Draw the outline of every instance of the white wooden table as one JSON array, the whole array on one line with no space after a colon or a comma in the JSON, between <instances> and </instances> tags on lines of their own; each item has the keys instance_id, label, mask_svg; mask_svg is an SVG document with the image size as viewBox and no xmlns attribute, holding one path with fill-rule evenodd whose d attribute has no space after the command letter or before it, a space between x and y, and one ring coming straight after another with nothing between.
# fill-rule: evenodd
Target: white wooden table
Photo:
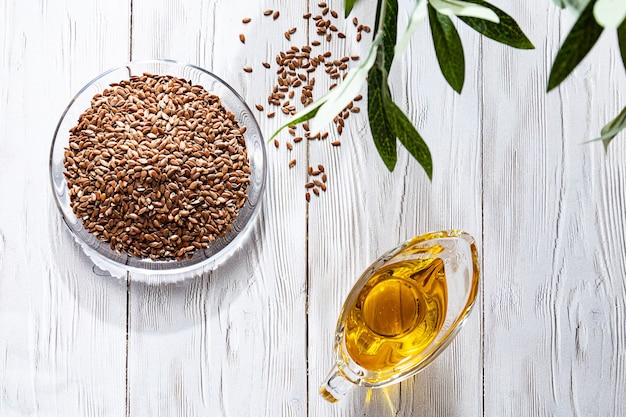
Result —
<instances>
[{"instance_id":1,"label":"white wooden table","mask_svg":"<svg viewBox=\"0 0 626 417\"><path fill-rule=\"evenodd\" d=\"M614 33L606 33L587 59L557 91L545 94L549 66L574 18L548 1L494 2L515 17L538 49L521 52L482 38L459 23L466 53L467 77L463 95L456 95L445 83L436 64L427 24L418 30L407 53L395 62L391 77L393 94L431 146L435 168L432 184L415 161L401 148L395 172L389 173L374 150L364 112L349 118L338 148L321 141L301 143L292 150L268 148L269 180L261 216L248 244L216 272L177 284L154 286L99 275L65 229L53 201L48 174L49 147L57 121L71 97L99 72L132 59L169 58L200 65L227 80L250 104L263 103L276 78L260 65L291 45L302 45L316 36L313 25L306 31L302 14L318 11L317 1L252 0L2 0L0 10L0 416L494 416L626 416L626 135L616 138L607 156L600 144L584 144L626 104L626 80ZM462 228L476 237L481 255L482 280L478 305L452 346L432 365L416 377L368 396L366 389L355 389L345 400L331 406L317 395L318 386L332 365L332 337L341 302L359 273L381 253L414 234L449 228ZM328 192L307 204L304 197L307 166L322 163L328 171ZM348 41L333 43L334 56L363 53L372 37L356 43L351 18L343 24ZM286 119L258 114L259 124L267 137ZM373 28L373 5L364 0L353 13ZM411 1L402 0L401 28L405 26ZM261 16L264 9L281 10L277 21ZM289 43L282 33L295 25L298 29ZM292 170L286 166L294 156L299 162ZM247 64L255 68L251 75L240 70ZM330 4L340 11L343 2L335 0ZM246 33L246 44L239 42L238 33ZM319 84L328 86L331 82L320 75Z\"/></svg>"}]
</instances>

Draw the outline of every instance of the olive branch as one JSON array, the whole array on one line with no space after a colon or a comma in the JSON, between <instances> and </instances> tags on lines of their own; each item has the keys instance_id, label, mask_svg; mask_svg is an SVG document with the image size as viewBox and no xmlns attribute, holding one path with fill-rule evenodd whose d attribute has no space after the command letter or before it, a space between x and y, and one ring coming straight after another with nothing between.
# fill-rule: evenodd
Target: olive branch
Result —
<instances>
[{"instance_id":1,"label":"olive branch","mask_svg":"<svg viewBox=\"0 0 626 417\"><path fill-rule=\"evenodd\" d=\"M366 57L359 66L351 70L341 84L297 113L273 134L271 140L285 127L309 121L309 127L312 135L316 134L350 103L367 82L368 114L369 124L375 146L386 167L392 172L397 162L397 141L401 143L423 168L428 177L432 178L433 163L428 146L410 120L393 100L388 82L388 75L395 56L404 52L414 32L428 16L430 31L439 67L446 81L455 92L461 94L465 77L465 62L463 46L453 19L459 20L482 35L508 46L520 49L534 49L534 46L513 18L495 6L483 0L416 0L405 32L398 41L397 36L398 0L377 0L376 21L373 40ZM554 89L565 80L596 43L605 28L616 29L621 56L626 69L626 0L553 0L560 8L569 7L581 13L559 50L552 66L546 91ZM617 117L602 128L600 137L593 141L602 140L606 148L614 137L626 127L626 106ZM348 16L358 0L345 0L345 15Z\"/></svg>"}]
</instances>

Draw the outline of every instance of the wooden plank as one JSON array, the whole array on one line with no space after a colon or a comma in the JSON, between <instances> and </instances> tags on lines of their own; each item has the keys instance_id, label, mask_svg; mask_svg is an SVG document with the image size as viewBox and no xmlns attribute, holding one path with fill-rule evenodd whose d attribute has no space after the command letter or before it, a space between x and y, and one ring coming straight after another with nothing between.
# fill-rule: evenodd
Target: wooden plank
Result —
<instances>
[{"instance_id":1,"label":"wooden plank","mask_svg":"<svg viewBox=\"0 0 626 417\"><path fill-rule=\"evenodd\" d=\"M125 415L125 353L126 285L118 280L97 275L64 226L54 202L49 182L48 161L51 140L57 123L66 105L84 84L106 68L128 58L127 0L94 4L78 1L61 1L51 4L45 1L28 0L17 2L4 2L0 9L0 52L3 58L0 65L3 81L0 85L0 186L4 194L0 209L0 415L9 417L31 415L45 416L60 415L90 416Z\"/></svg>"},{"instance_id":2,"label":"wooden plank","mask_svg":"<svg viewBox=\"0 0 626 417\"><path fill-rule=\"evenodd\" d=\"M455 342L436 362L417 376L397 385L374 391L370 400L365 389L356 389L339 403L329 404L317 394L317 390L333 363L333 341L336 322L343 300L362 271L380 255L410 237L430 231L453 228L464 229L481 239L481 141L477 92L481 85L478 71L480 46L477 37L460 28L469 58L465 91L460 97L446 84L437 67L428 26L424 24L417 32L407 53L396 60L390 78L392 95L428 142L433 155L435 170L431 184L419 164L400 146L397 166L393 173L388 172L374 147L367 122L367 105L361 101L362 112L350 115L341 137L334 133L324 142L311 142L310 147L310 165L321 163L327 168L329 181L328 191L309 205L309 347L311 416L390 415L477 416L481 414L481 323L479 306ZM374 11L360 2L352 15L374 28ZM349 44L332 48L333 55L365 54L365 45ZM400 34L406 25L413 3L404 0L400 5ZM330 147L328 141L341 140L340 148ZM347 31L353 29L350 16ZM318 82L330 83L321 76ZM330 2L338 8L342 2ZM462 412L456 408L463 404Z\"/></svg>"},{"instance_id":3,"label":"wooden plank","mask_svg":"<svg viewBox=\"0 0 626 417\"><path fill-rule=\"evenodd\" d=\"M199 415L222 416L264 415L280 416L306 415L305 286L305 265L306 222L303 199L292 190L304 177L284 170L290 157L286 150L273 148L268 150L269 181L258 224L247 243L232 258L213 273L177 284L154 286L131 282L129 354L130 415ZM275 81L276 68L265 70L260 62L274 60L274 55L285 47L284 30L300 24L304 9L287 1L273 2L271 7L281 12L277 20L262 15L264 5L240 0L225 2L194 1L177 4L167 1L133 1L133 58L165 57L195 64L214 72L242 95L249 105L264 102ZM266 136L278 127L278 118L258 117L261 129ZM253 73L244 73L243 66L253 66ZM238 40L241 32L247 37L245 45ZM251 17L252 21L244 26L241 19Z\"/></svg>"},{"instance_id":4,"label":"wooden plank","mask_svg":"<svg viewBox=\"0 0 626 417\"><path fill-rule=\"evenodd\" d=\"M626 104L626 86L615 42L606 34L579 68L555 92L545 93L548 70L559 46L573 23L573 17L567 13L520 3L510 7L531 34L538 50L524 60L520 52L507 50L500 57L484 56L492 65L485 67L484 80L492 94L485 94L485 108L498 109L492 112L485 110L485 148L494 151L485 155L485 252L491 256L484 259L485 281L485 415L518 416L624 415L626 404L624 400L624 275L624 250L623 163L623 137L606 157L601 144L581 144L599 133L601 127Z\"/></svg>"}]
</instances>

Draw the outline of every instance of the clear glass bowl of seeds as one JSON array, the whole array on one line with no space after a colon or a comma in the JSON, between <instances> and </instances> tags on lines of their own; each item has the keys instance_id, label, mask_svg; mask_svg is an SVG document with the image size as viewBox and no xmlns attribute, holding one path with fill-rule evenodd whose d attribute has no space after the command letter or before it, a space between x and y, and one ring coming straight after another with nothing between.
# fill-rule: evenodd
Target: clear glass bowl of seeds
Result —
<instances>
[{"instance_id":1,"label":"clear glass bowl of seeds","mask_svg":"<svg viewBox=\"0 0 626 417\"><path fill-rule=\"evenodd\" d=\"M50 154L50 173L53 192L63 220L84 251L98 267L114 276L123 277L130 273L131 278L151 282L174 282L215 268L234 253L250 233L259 210L266 180L266 155L263 137L253 114L240 96L220 78L197 66L164 60L131 62L103 73L88 84L74 97L65 110L55 131Z\"/></svg>"}]
</instances>

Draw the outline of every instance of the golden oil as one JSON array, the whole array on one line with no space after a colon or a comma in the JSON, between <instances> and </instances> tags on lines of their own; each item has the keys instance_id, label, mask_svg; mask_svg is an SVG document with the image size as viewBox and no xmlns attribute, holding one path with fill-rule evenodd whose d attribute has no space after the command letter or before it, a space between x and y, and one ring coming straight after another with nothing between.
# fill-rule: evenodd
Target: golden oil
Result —
<instances>
[{"instance_id":1,"label":"golden oil","mask_svg":"<svg viewBox=\"0 0 626 417\"><path fill-rule=\"evenodd\" d=\"M444 322L447 308L447 287L443 261L439 258L400 260L385 265L377 271L366 283L347 312L343 336L345 350L342 349L341 355L348 355L342 359L346 362L351 360L366 370L375 373L385 374L402 372L410 368L422 359L420 353L430 345L440 331Z\"/></svg>"}]
</instances>

